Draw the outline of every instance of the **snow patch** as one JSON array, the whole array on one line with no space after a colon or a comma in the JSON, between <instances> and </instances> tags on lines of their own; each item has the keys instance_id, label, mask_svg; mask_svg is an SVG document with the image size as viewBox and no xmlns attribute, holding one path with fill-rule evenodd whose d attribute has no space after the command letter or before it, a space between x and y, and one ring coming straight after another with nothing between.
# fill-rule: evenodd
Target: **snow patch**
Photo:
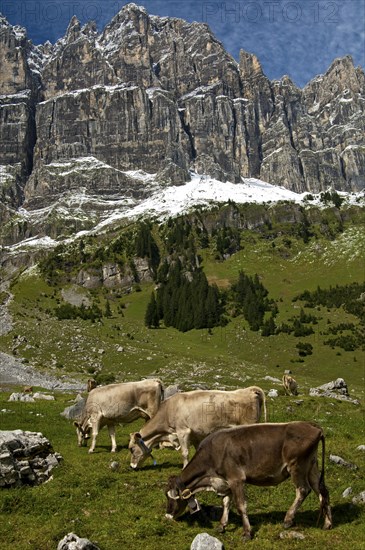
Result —
<instances>
[{"instance_id":1,"label":"snow patch","mask_svg":"<svg viewBox=\"0 0 365 550\"><path fill-rule=\"evenodd\" d=\"M58 198L57 202L39 210L29 211L22 208L18 210L18 215L25 220L41 222L50 215L57 215L67 218L93 221L93 226L91 230L83 229L75 235L57 240L42 236L30 238L10 247L6 247L8 251L15 254L22 249L33 248L53 248L61 242L71 242L82 235L93 234L106 231L114 224L150 217L162 220L189 212L196 207L208 209L218 204L224 204L230 201L238 204L251 203L263 204L284 201L324 207L320 194L314 195L308 200L308 193L299 194L279 186L253 178L244 178L240 183L222 182L208 176L191 172L191 181L184 184L166 187L160 184L156 174L147 173L141 170L130 170L122 173L143 185L144 191L142 198L121 195L105 196L87 194L86 188L75 191L68 191ZM51 163L54 169L66 169L65 173L69 172L73 166L78 166L80 170L110 167L94 157L85 157L62 163ZM349 203L355 204L364 200L364 193L356 193L336 192Z\"/></svg>"}]
</instances>

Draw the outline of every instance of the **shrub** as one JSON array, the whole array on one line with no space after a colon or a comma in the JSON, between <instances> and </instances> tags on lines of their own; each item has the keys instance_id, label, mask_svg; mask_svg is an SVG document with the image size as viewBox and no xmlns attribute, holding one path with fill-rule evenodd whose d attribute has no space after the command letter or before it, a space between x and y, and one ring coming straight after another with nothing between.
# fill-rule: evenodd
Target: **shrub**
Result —
<instances>
[{"instance_id":1,"label":"shrub","mask_svg":"<svg viewBox=\"0 0 365 550\"><path fill-rule=\"evenodd\" d=\"M298 348L299 356L304 357L313 353L313 347L310 343L299 342L296 345L297 350Z\"/></svg>"}]
</instances>

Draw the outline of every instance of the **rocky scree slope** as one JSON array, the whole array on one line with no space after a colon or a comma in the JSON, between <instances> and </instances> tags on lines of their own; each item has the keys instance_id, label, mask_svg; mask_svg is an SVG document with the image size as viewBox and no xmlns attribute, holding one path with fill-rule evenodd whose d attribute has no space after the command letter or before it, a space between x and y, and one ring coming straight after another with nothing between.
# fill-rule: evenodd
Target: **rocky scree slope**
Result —
<instances>
[{"instance_id":1,"label":"rocky scree slope","mask_svg":"<svg viewBox=\"0 0 365 550\"><path fill-rule=\"evenodd\" d=\"M365 176L364 71L354 67L351 57L336 59L325 74L316 78L301 90L287 77L272 82L264 75L259 60L253 55L242 51L238 63L227 53L206 24L190 23L180 19L149 15L144 8L128 3L99 34L92 22L82 27L74 16L71 20L65 36L55 44L33 45L22 28L12 26L1 16L0 22L0 217L3 224L14 216L14 210L22 205L31 210L45 207L66 193L82 191L86 196L110 197L141 196L147 192L144 178L138 178L133 171L140 170L157 174L156 181L167 185L187 182L191 171L212 176L221 181L239 182L242 177L256 177L297 192L318 192L331 186L339 190L358 191L364 187ZM81 208L87 209L87 199Z\"/></svg>"}]
</instances>

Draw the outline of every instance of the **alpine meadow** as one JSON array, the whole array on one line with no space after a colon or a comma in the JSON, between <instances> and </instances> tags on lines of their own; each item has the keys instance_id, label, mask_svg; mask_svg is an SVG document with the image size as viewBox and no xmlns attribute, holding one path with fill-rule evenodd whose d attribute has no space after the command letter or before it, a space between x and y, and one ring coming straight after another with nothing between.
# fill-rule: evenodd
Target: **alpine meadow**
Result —
<instances>
[{"instance_id":1,"label":"alpine meadow","mask_svg":"<svg viewBox=\"0 0 365 550\"><path fill-rule=\"evenodd\" d=\"M34 44L23 27L0 16L0 550L104 550L173 548L177 550L252 549L364 549L365 537L365 193L364 73L348 54L333 60L327 70L300 88L287 76L270 81L256 55L242 49L236 61L204 22L149 14L144 7L121 2L120 10L99 30L100 21L82 23L72 15L65 34L54 43ZM230 3L204 3L212 11L227 7ZM291 15L300 1L283 3ZM177 2L164 3L176 15ZM204 535L205 545L194 538Z\"/></svg>"},{"instance_id":2,"label":"alpine meadow","mask_svg":"<svg viewBox=\"0 0 365 550\"><path fill-rule=\"evenodd\" d=\"M275 422L294 420L315 420L324 428L326 439L325 479L329 489L335 527L327 533L316 527L318 508L316 496L309 496L298 515L295 529L305 540L280 539L283 518L294 494L290 482L267 488L248 486L249 514L254 533L253 548L294 547L319 548L328 543L337 548L361 548L364 532L363 504L351 502L363 489L364 451L355 450L363 443L364 355L363 339L364 303L363 259L365 250L362 207L351 207L351 219L347 207L298 211L308 221L288 224L276 221L279 209L293 210L289 204L248 208L229 203L205 212L199 211L160 223L142 222L96 237L82 238L45 256L37 267L25 270L11 282L9 310L14 321L12 330L1 338L2 351L14 354L40 371L64 379L76 379L85 382L92 377L100 384L157 377L167 386L178 384L180 389L234 389L251 385L277 390L278 397L267 397L268 421ZM153 451L157 466L148 461L136 472L129 470L128 434L141 428L143 419L117 429L119 451L111 456L107 430L101 430L94 455L88 455L86 448L78 448L73 425L59 414L75 400L75 392L53 391L55 402L7 402L12 389L5 385L1 394L1 429L18 429L42 432L64 459L48 485L25 489L1 490L2 548L52 548L69 531L88 538L104 549L135 548L141 543L152 550L162 543L184 549L201 530L215 536L219 517L220 498L203 492L199 498L206 516L185 516L173 524L164 518L165 504L164 488L170 474L177 475L181 468L181 453L166 449ZM100 287L88 290L74 284L75 276L81 268L97 275L101 265L109 262L119 266L124 273L137 268L141 256L147 260L155 281L137 282L125 289ZM309 395L309 389L339 378L345 379L353 402ZM240 519L234 508L226 534L219 536L226 548L239 548L241 537ZM280 383L284 370L290 370L299 384L299 396L287 396ZM251 217L266 220L255 229L239 228ZM176 303L175 320L168 317L163 304L166 292L171 307ZM330 462L329 455L336 455L355 465L353 469ZM150 318L152 295L158 312ZM113 459L120 465L116 472L109 468ZM211 316L209 302L214 301L216 315ZM349 486L353 490L346 499L342 494ZM236 226L227 224L233 217Z\"/></svg>"}]
</instances>

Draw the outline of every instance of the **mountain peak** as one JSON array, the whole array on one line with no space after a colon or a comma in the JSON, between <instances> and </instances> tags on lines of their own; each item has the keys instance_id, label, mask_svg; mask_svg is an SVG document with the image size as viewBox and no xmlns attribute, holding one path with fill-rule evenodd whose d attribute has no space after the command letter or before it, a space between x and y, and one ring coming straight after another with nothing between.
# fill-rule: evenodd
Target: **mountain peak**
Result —
<instances>
[{"instance_id":1,"label":"mountain peak","mask_svg":"<svg viewBox=\"0 0 365 550\"><path fill-rule=\"evenodd\" d=\"M66 42L70 42L74 41L79 37L81 29L81 25L80 22L76 16L74 14L71 19L67 29L66 31L65 38Z\"/></svg>"},{"instance_id":2,"label":"mountain peak","mask_svg":"<svg viewBox=\"0 0 365 550\"><path fill-rule=\"evenodd\" d=\"M363 130L364 105L363 90L365 79L360 69L354 69L351 57L335 60L325 75L313 80L304 90L299 89L286 77L273 83L267 78L256 55L241 50L239 65L225 50L206 24L187 22L181 19L153 16L136 4L126 4L99 35L93 22L82 26L76 16L71 19L65 37L55 44L33 49L28 41L13 39L18 30L1 18L0 23L6 30L1 35L3 53L0 57L0 85L2 109L0 136L6 136L6 142L0 149L0 196L5 204L19 208L26 196L29 207L34 209L54 203L70 191L110 200L122 197L147 197L150 191L140 179L129 177L131 172L141 170L155 177L154 182L168 187L185 183L193 171L200 178L210 177L222 182L239 184L243 178L256 178L296 192L319 192L330 187L345 191L355 191L365 187L365 144Z\"/></svg>"}]
</instances>

